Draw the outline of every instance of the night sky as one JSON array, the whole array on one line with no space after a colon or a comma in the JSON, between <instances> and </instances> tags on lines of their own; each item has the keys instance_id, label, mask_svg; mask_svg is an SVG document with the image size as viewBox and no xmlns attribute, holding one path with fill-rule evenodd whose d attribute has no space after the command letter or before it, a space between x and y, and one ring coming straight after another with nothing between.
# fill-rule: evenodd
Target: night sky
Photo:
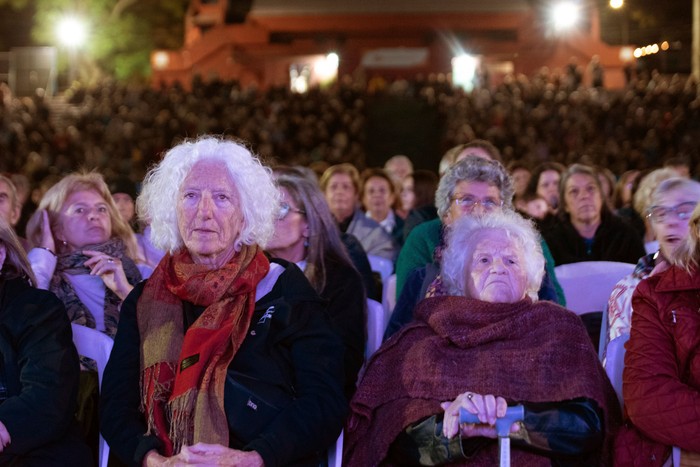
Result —
<instances>
[{"instance_id":1,"label":"night sky","mask_svg":"<svg viewBox=\"0 0 700 467\"><path fill-rule=\"evenodd\" d=\"M663 40L676 41L682 41L690 46L692 13L692 0L625 0L625 4L630 13L629 24L629 37L631 42L641 45ZM33 6L18 12L6 6L0 6L0 52L9 50L10 47L47 44L33 44L31 39L30 30L32 26ZM605 41L613 44L619 43L621 38L620 33L624 18L620 12L611 10L608 6L608 0L596 0L600 6L601 18L601 33ZM645 24L641 24L632 17L635 10L643 11L648 14L647 18L651 18L652 22ZM549 3L554 0L531 0L533 4L541 6Z\"/></svg>"}]
</instances>

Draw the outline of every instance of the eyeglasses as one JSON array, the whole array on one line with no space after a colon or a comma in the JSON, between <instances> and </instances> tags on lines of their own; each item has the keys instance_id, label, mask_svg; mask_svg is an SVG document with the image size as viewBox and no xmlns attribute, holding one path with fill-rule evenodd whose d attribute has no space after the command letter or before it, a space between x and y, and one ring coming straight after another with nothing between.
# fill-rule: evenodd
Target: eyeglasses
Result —
<instances>
[{"instance_id":1,"label":"eyeglasses","mask_svg":"<svg viewBox=\"0 0 700 467\"><path fill-rule=\"evenodd\" d=\"M452 201L456 203L456 205L464 211L469 212L473 211L476 205L480 205L485 212L491 212L503 206L503 201L498 201L491 198L487 198L482 200L469 195L461 197L455 197Z\"/></svg>"},{"instance_id":2,"label":"eyeglasses","mask_svg":"<svg viewBox=\"0 0 700 467\"><path fill-rule=\"evenodd\" d=\"M285 202L280 203L277 219L280 220L284 219L290 212L294 212L305 215L306 213L304 210L293 208L287 203Z\"/></svg>"},{"instance_id":3,"label":"eyeglasses","mask_svg":"<svg viewBox=\"0 0 700 467\"><path fill-rule=\"evenodd\" d=\"M669 220L670 214L674 213L677 219L683 221L688 220L690 217L697 204L696 202L684 202L673 207L655 206L651 206L648 210L647 217L651 219L653 222L662 223Z\"/></svg>"}]
</instances>

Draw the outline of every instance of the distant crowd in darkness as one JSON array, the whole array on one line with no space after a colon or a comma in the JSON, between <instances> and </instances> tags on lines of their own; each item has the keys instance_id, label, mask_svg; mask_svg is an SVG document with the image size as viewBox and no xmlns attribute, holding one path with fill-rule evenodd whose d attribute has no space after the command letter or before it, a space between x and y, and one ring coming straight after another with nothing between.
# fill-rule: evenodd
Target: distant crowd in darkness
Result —
<instances>
[{"instance_id":1,"label":"distant crowd in darkness","mask_svg":"<svg viewBox=\"0 0 700 467\"><path fill-rule=\"evenodd\" d=\"M98 170L108 178L127 173L137 183L165 150L184 138L207 133L233 135L247 142L265 160L290 165L350 162L362 171L367 165L365 149L367 103L379 94L419 100L436 109L442 122L441 151L479 137L492 142L501 150L504 162L519 161L532 168L544 161L556 161L566 165L577 162L608 168L617 176L630 169L644 169L661 165L667 158L683 156L693 169L700 161L700 150L696 142L700 136L700 100L694 79L648 73L631 77L625 89L611 90L544 69L534 76L508 76L499 85L476 87L470 94L452 85L441 75L410 80L358 82L347 76L333 86L298 94L285 88L245 89L235 82L194 80L191 92L179 86L156 88L108 82L90 89L76 87L66 94L70 104L58 116L40 92L32 98L14 98L7 86L0 82L0 172L24 173L34 185L46 177L62 175L79 167Z\"/></svg>"}]
</instances>

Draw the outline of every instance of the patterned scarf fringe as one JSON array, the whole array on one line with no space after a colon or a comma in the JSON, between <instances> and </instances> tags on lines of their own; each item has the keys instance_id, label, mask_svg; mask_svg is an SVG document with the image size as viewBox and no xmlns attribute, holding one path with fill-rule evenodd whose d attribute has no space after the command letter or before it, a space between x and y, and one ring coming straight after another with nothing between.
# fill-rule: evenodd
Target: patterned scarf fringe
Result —
<instances>
[{"instance_id":1,"label":"patterned scarf fringe","mask_svg":"<svg viewBox=\"0 0 700 467\"><path fill-rule=\"evenodd\" d=\"M199 390L192 388L168 403L167 410L170 420L169 437L173 444L173 454L175 455L179 453L183 445L189 445L193 444L194 427L194 408Z\"/></svg>"},{"instance_id":2,"label":"patterned scarf fringe","mask_svg":"<svg viewBox=\"0 0 700 467\"><path fill-rule=\"evenodd\" d=\"M163 405L167 404L169 396L172 390L172 380L165 384L159 382L160 376L161 365L166 365L174 375L175 369L175 365L170 363L162 362L145 369L140 376L141 400L140 411L146 415L147 430L146 435L154 434L158 437L158 429L155 424L154 417L154 409L156 405ZM147 407L144 400L150 400L151 402ZM151 390L152 392L150 399L148 397Z\"/></svg>"}]
</instances>

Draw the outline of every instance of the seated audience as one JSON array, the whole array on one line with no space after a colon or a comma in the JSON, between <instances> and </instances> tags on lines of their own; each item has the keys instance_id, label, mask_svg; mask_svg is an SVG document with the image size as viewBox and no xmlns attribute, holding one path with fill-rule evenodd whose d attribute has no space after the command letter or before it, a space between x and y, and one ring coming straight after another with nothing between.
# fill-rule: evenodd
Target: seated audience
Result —
<instances>
[{"instance_id":1,"label":"seated audience","mask_svg":"<svg viewBox=\"0 0 700 467\"><path fill-rule=\"evenodd\" d=\"M497 161L502 163L502 158L499 150L489 141L481 139L475 139L467 143L457 145L446 151L441 160L439 166L439 172L440 176L444 175L451 166L468 156L471 155Z\"/></svg>"},{"instance_id":2,"label":"seated audience","mask_svg":"<svg viewBox=\"0 0 700 467\"><path fill-rule=\"evenodd\" d=\"M698 270L700 255L700 207L696 207L689 220L690 231L688 239L669 260L673 265L667 270L641 281L632 298L633 312L629 340L626 345L622 383L625 412L628 419L616 439L616 466L629 466L636 465L655 466L670 465L671 446L681 448L680 466L698 465L700 458L700 320L699 306L700 277Z\"/></svg>"},{"instance_id":3,"label":"seated audience","mask_svg":"<svg viewBox=\"0 0 700 467\"><path fill-rule=\"evenodd\" d=\"M631 208L624 208L619 211L622 215L643 237L646 253L653 253L659 250L659 243L656 238L650 220L647 216L647 211L650 204L651 196L659 184L667 179L674 178L679 176L676 172L667 168L650 171L650 172L640 175L640 179L633 194L633 203Z\"/></svg>"},{"instance_id":4,"label":"seated audience","mask_svg":"<svg viewBox=\"0 0 700 467\"><path fill-rule=\"evenodd\" d=\"M8 178L0 174L0 216L13 230L20 218L22 208L14 183ZM25 251L27 251L29 245L26 240L18 236L20 243Z\"/></svg>"},{"instance_id":5,"label":"seated audience","mask_svg":"<svg viewBox=\"0 0 700 467\"><path fill-rule=\"evenodd\" d=\"M435 206L435 192L437 188L439 180L437 174L428 170L417 170L405 178L401 192L401 200L403 207L409 211L404 223L403 242L406 239L414 227L424 222L437 218L437 209Z\"/></svg>"},{"instance_id":6,"label":"seated audience","mask_svg":"<svg viewBox=\"0 0 700 467\"><path fill-rule=\"evenodd\" d=\"M533 170L526 192L530 193L534 193L545 199L549 206L549 212L552 216L556 215L560 207L560 192L559 188L560 184L561 174L566 170L564 166L555 162L547 162L540 165Z\"/></svg>"},{"instance_id":7,"label":"seated audience","mask_svg":"<svg viewBox=\"0 0 700 467\"><path fill-rule=\"evenodd\" d=\"M35 247L29 253L29 259L37 279L37 287L53 291L64 304L70 320L75 323L99 330L113 337L117 330L122 302L137 283L150 274L151 269L144 264L137 265L138 249L130 228L122 219L102 176L96 173L74 173L65 177L45 193L28 225L29 239Z\"/></svg>"},{"instance_id":8,"label":"seated audience","mask_svg":"<svg viewBox=\"0 0 700 467\"><path fill-rule=\"evenodd\" d=\"M619 214L617 211L623 208L628 208L632 206L633 189L636 181L640 174L640 170L629 170L622 174L617 181L613 192L612 201L613 209Z\"/></svg>"},{"instance_id":9,"label":"seated audience","mask_svg":"<svg viewBox=\"0 0 700 467\"><path fill-rule=\"evenodd\" d=\"M136 207L135 203L137 195L135 184L128 178L123 177L115 180L109 186L114 201L123 220L132 228L134 237L139 250L139 261L147 265L151 268L155 268L160 260L164 256L165 252L154 247L150 240L150 226L146 223L145 227L141 230L136 215Z\"/></svg>"},{"instance_id":10,"label":"seated audience","mask_svg":"<svg viewBox=\"0 0 700 467\"><path fill-rule=\"evenodd\" d=\"M267 243L274 233L274 222L280 212L279 193L268 170L241 144L211 137L181 143L167 152L162 162L148 173L137 203L139 212L151 221L154 244L168 252L148 280L139 284L124 302L114 347L105 372L102 388L101 431L118 459L129 465L244 465L248 467L286 465L317 466L341 430L348 405L343 393L343 344L331 327L324 312L326 305L297 266L282 260L269 261L259 246Z\"/></svg>"},{"instance_id":11,"label":"seated audience","mask_svg":"<svg viewBox=\"0 0 700 467\"><path fill-rule=\"evenodd\" d=\"M600 182L594 169L580 164L573 164L562 176L560 187L561 208L558 217L558 222L550 224L544 228L542 233L550 248L556 265L560 265L585 261L612 261L634 263L645 254L644 246L637 232L627 223L613 214L603 200Z\"/></svg>"},{"instance_id":12,"label":"seated audience","mask_svg":"<svg viewBox=\"0 0 700 467\"><path fill-rule=\"evenodd\" d=\"M532 175L529 168L525 163L518 161L511 161L507 166L507 170L513 179L514 195L515 199L525 194L528 185Z\"/></svg>"},{"instance_id":13,"label":"seated audience","mask_svg":"<svg viewBox=\"0 0 700 467\"><path fill-rule=\"evenodd\" d=\"M607 464L610 445L609 440L619 419L616 397L578 316L554 304L536 301L545 268L539 237L532 225L514 212L507 212L460 218L451 229L440 269L447 295L422 300L416 311L416 319L380 348L370 362L353 399L345 433L345 466L391 465L439 465L453 463L464 465L497 465L498 447L494 423L503 416L508 405L523 404L525 417L510 427L512 465L558 465L574 461L582 466ZM478 416L479 424L459 424L459 408Z\"/></svg>"},{"instance_id":14,"label":"seated audience","mask_svg":"<svg viewBox=\"0 0 700 467\"><path fill-rule=\"evenodd\" d=\"M295 263L303 270L305 275L318 294L327 301L327 312L334 330L342 339L345 346L345 391L349 398L354 393L358 373L364 361L366 319L366 295L361 277L353 265L341 240L337 226L317 185L292 169L275 169L276 183L281 193L281 203L272 238L267 244L266 251L274 258L279 258Z\"/></svg>"},{"instance_id":15,"label":"seated audience","mask_svg":"<svg viewBox=\"0 0 700 467\"><path fill-rule=\"evenodd\" d=\"M362 173L361 188L361 201L367 217L377 222L386 232L390 234L396 244L400 247L403 243L403 234L404 220L397 214L397 209L401 204L396 192L396 186L386 172L382 169L369 169Z\"/></svg>"},{"instance_id":16,"label":"seated audience","mask_svg":"<svg viewBox=\"0 0 700 467\"><path fill-rule=\"evenodd\" d=\"M0 378L0 465L17 466L90 466L92 462L90 450L82 439L74 417L79 377L79 361L72 339L71 327L63 305L52 293L34 288L34 275L16 236L7 222L0 217L0 331L0 352L2 363Z\"/></svg>"},{"instance_id":17,"label":"seated audience","mask_svg":"<svg viewBox=\"0 0 700 467\"><path fill-rule=\"evenodd\" d=\"M638 262L634 272L617 283L612 292L608 304L608 325L607 342L623 334L629 334L631 317L633 312L632 303L632 295L637 285L644 279L660 269L662 270L668 265L668 258L673 257L675 250L686 241L689 233L689 223L690 217L695 207L700 201L700 183L687 179L674 177L661 182L652 194L647 211L647 215L659 244L659 251L645 255Z\"/></svg>"},{"instance_id":18,"label":"seated audience","mask_svg":"<svg viewBox=\"0 0 700 467\"><path fill-rule=\"evenodd\" d=\"M331 211L342 232L346 232L353 235L359 240L367 254L379 256L394 261L398 252L398 246L387 232L375 221L367 217L359 207L360 179L357 169L352 164L344 163L329 167L324 173L319 182L321 188Z\"/></svg>"}]
</instances>

